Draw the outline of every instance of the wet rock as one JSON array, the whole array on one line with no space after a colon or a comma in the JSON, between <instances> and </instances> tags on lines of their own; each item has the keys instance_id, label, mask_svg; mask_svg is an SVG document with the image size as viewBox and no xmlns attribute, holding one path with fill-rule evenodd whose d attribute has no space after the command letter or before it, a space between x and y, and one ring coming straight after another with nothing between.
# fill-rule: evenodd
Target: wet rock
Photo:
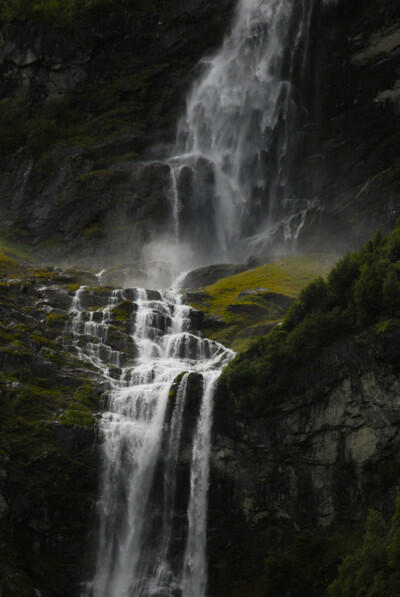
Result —
<instances>
[{"instance_id":1,"label":"wet rock","mask_svg":"<svg viewBox=\"0 0 400 597\"><path fill-rule=\"evenodd\" d=\"M111 347L114 350L125 353L129 356L133 358L137 357L137 348L134 341L132 337L119 331L119 329L114 326L110 326L108 329L106 340L107 345Z\"/></svg>"},{"instance_id":2,"label":"wet rock","mask_svg":"<svg viewBox=\"0 0 400 597\"><path fill-rule=\"evenodd\" d=\"M88 289L80 294L80 303L83 310L102 308L107 307L111 293L111 289L102 288L100 289Z\"/></svg>"},{"instance_id":3,"label":"wet rock","mask_svg":"<svg viewBox=\"0 0 400 597\"><path fill-rule=\"evenodd\" d=\"M50 304L55 308L68 309L71 305L71 297L68 291L59 287L59 286L52 285L41 290L40 292L43 302Z\"/></svg>"},{"instance_id":4,"label":"wet rock","mask_svg":"<svg viewBox=\"0 0 400 597\"><path fill-rule=\"evenodd\" d=\"M218 265L215 265L203 267L189 272L182 282L181 287L184 289L195 289L210 285L222 278L231 276L246 270L248 266L241 264L236 265L234 264L222 264Z\"/></svg>"}]
</instances>

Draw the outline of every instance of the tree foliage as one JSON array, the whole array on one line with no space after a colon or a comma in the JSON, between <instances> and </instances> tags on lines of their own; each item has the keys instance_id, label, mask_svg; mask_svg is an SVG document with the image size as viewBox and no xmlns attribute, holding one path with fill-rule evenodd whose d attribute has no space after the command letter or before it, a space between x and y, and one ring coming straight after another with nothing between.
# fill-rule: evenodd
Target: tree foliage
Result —
<instances>
[{"instance_id":1,"label":"tree foliage","mask_svg":"<svg viewBox=\"0 0 400 597\"><path fill-rule=\"evenodd\" d=\"M371 511L368 518L367 526L362 545L355 551L344 558L339 568L338 578L329 586L329 597L398 597L400 590L400 537L399 514L400 501L398 500L397 509L390 529L384 522L381 516L375 511Z\"/></svg>"},{"instance_id":2,"label":"tree foliage","mask_svg":"<svg viewBox=\"0 0 400 597\"><path fill-rule=\"evenodd\" d=\"M383 323L388 320L395 321L400 314L400 222L386 238L379 233L358 251L344 256L331 271L326 281L320 278L313 282L302 291L297 301L293 304L282 325L273 329L269 335L261 339L246 352L238 356L226 369L221 380L221 391L226 391L235 399L237 406L245 412L260 412L267 409L270 401L286 392L305 392L319 365L318 359L322 349L331 344L340 336L355 335L379 323L379 329L386 329Z\"/></svg>"}]
</instances>

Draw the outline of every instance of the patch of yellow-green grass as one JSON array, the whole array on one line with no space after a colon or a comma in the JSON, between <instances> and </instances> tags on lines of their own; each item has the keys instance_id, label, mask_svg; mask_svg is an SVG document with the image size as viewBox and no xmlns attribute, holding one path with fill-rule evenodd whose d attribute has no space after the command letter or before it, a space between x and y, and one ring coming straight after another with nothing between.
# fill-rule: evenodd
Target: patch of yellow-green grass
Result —
<instances>
[{"instance_id":1,"label":"patch of yellow-green grass","mask_svg":"<svg viewBox=\"0 0 400 597\"><path fill-rule=\"evenodd\" d=\"M317 277L326 275L334 264L337 258L327 254L318 254L316 255L285 257L250 270L220 280L204 289L205 293L210 296L210 308L216 313L220 314L242 291L260 288L265 288L272 292L282 294L291 297L296 297L302 289Z\"/></svg>"},{"instance_id":2,"label":"patch of yellow-green grass","mask_svg":"<svg viewBox=\"0 0 400 597\"><path fill-rule=\"evenodd\" d=\"M21 264L14 257L10 256L7 252L0 248L0 277L18 273L21 269Z\"/></svg>"},{"instance_id":3,"label":"patch of yellow-green grass","mask_svg":"<svg viewBox=\"0 0 400 597\"><path fill-rule=\"evenodd\" d=\"M24 271L26 267L31 261L28 249L24 244L9 238L3 230L0 234L0 278L20 276Z\"/></svg>"},{"instance_id":4,"label":"patch of yellow-green grass","mask_svg":"<svg viewBox=\"0 0 400 597\"><path fill-rule=\"evenodd\" d=\"M231 347L237 351L245 350L254 340L268 332L268 326L281 322L289 305L278 303L273 295L282 295L294 299L304 287L319 276L326 276L337 258L333 255L321 254L313 255L284 257L261 266L229 277L223 278L211 285L204 288L198 300L192 303L194 307L201 309L209 316L217 316L225 323L226 327L206 330L207 335ZM240 292L257 290L257 294L249 294L239 298Z\"/></svg>"},{"instance_id":5,"label":"patch of yellow-green grass","mask_svg":"<svg viewBox=\"0 0 400 597\"><path fill-rule=\"evenodd\" d=\"M22 243L17 241L10 238L3 231L0 234L0 249L3 253L9 257L13 258L18 261L30 261L30 256L28 247Z\"/></svg>"}]
</instances>

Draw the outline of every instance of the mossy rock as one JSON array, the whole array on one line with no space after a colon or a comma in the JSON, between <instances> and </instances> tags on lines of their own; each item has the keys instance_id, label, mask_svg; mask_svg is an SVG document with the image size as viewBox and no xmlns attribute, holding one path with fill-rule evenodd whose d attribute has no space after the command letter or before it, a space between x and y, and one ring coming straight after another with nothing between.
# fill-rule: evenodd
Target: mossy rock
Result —
<instances>
[{"instance_id":1,"label":"mossy rock","mask_svg":"<svg viewBox=\"0 0 400 597\"><path fill-rule=\"evenodd\" d=\"M202 328L206 335L240 352L248 348L255 339L261 337L268 330L282 321L286 312L302 288L320 274L326 275L334 260L333 256L322 254L286 257L240 273L222 278L210 286L204 287L201 292L187 292L186 299L193 307L204 312ZM249 333L242 333L249 328ZM259 332L255 331L259 325Z\"/></svg>"}]
</instances>

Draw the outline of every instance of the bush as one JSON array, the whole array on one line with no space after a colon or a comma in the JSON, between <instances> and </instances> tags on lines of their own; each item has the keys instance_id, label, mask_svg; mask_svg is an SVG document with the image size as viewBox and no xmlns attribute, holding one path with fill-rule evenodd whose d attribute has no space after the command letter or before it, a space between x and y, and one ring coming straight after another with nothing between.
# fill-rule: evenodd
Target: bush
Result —
<instances>
[{"instance_id":1,"label":"bush","mask_svg":"<svg viewBox=\"0 0 400 597\"><path fill-rule=\"evenodd\" d=\"M243 412L263 412L269 401L289 393L305 391L317 374L320 364L319 357L323 349L334 341L340 335L359 333L367 326L375 326L375 330L382 331L382 321L394 320L400 313L400 273L398 261L400 254L400 225L385 238L379 233L358 252L345 255L329 274L327 281L318 279L305 288L290 310L282 326L273 330L269 335L261 339L247 352L243 353L228 365L221 378L221 392L228 392Z\"/></svg>"},{"instance_id":2,"label":"bush","mask_svg":"<svg viewBox=\"0 0 400 597\"><path fill-rule=\"evenodd\" d=\"M391 527L385 524L381 516L376 511L371 511L368 518L366 531L361 547L349 555L345 557L339 568L338 577L329 587L328 591L330 597L395 597L399 596L400 578L400 530L398 526L399 500L397 500L397 509Z\"/></svg>"}]
</instances>

